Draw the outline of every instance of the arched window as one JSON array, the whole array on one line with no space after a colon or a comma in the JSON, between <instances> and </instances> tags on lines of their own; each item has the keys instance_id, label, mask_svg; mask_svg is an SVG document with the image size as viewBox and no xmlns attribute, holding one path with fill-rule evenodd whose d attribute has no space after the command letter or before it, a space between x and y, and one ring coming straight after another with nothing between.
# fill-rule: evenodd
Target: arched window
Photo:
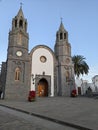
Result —
<instances>
[{"instance_id":1,"label":"arched window","mask_svg":"<svg viewBox=\"0 0 98 130\"><path fill-rule=\"evenodd\" d=\"M17 27L17 20L15 20L15 27Z\"/></svg>"},{"instance_id":2,"label":"arched window","mask_svg":"<svg viewBox=\"0 0 98 130\"><path fill-rule=\"evenodd\" d=\"M66 39L66 33L64 33L64 39Z\"/></svg>"},{"instance_id":3,"label":"arched window","mask_svg":"<svg viewBox=\"0 0 98 130\"><path fill-rule=\"evenodd\" d=\"M23 21L21 19L19 22L19 27L22 27L23 29Z\"/></svg>"},{"instance_id":4,"label":"arched window","mask_svg":"<svg viewBox=\"0 0 98 130\"><path fill-rule=\"evenodd\" d=\"M60 33L60 40L63 39L63 33Z\"/></svg>"},{"instance_id":5,"label":"arched window","mask_svg":"<svg viewBox=\"0 0 98 130\"><path fill-rule=\"evenodd\" d=\"M27 23L25 21L25 32L27 29Z\"/></svg>"},{"instance_id":6,"label":"arched window","mask_svg":"<svg viewBox=\"0 0 98 130\"><path fill-rule=\"evenodd\" d=\"M20 68L16 68L15 71L15 80L18 81L20 80Z\"/></svg>"}]
</instances>

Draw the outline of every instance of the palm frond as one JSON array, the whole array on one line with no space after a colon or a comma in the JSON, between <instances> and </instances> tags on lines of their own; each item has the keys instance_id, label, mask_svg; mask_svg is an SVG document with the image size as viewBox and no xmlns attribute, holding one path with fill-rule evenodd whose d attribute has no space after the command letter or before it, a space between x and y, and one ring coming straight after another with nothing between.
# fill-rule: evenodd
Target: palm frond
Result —
<instances>
[{"instance_id":1,"label":"palm frond","mask_svg":"<svg viewBox=\"0 0 98 130\"><path fill-rule=\"evenodd\" d=\"M89 67L85 61L86 58L84 56L80 55L74 55L72 58L72 60L74 64L74 71L75 75L79 77L81 73L83 75L84 74L88 74L89 72Z\"/></svg>"}]
</instances>

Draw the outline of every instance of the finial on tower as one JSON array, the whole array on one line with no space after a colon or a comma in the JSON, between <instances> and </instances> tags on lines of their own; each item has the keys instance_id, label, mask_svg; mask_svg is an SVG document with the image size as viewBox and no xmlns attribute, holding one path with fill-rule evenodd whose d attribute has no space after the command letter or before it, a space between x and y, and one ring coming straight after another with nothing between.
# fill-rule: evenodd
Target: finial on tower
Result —
<instances>
[{"instance_id":1,"label":"finial on tower","mask_svg":"<svg viewBox=\"0 0 98 130\"><path fill-rule=\"evenodd\" d=\"M62 31L60 30L65 31L65 29L63 23L63 19L62 21L63 18L61 16L61 21L59 29L60 31Z\"/></svg>"},{"instance_id":2,"label":"finial on tower","mask_svg":"<svg viewBox=\"0 0 98 130\"><path fill-rule=\"evenodd\" d=\"M61 23L63 19L61 16Z\"/></svg>"},{"instance_id":3,"label":"finial on tower","mask_svg":"<svg viewBox=\"0 0 98 130\"><path fill-rule=\"evenodd\" d=\"M20 6L21 9L23 5L23 4L21 1Z\"/></svg>"}]
</instances>

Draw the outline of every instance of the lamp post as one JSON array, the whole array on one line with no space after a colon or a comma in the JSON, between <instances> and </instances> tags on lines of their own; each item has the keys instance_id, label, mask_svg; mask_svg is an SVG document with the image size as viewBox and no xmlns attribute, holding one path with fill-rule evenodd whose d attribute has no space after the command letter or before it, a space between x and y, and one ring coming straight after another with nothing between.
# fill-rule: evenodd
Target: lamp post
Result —
<instances>
[{"instance_id":1,"label":"lamp post","mask_svg":"<svg viewBox=\"0 0 98 130\"><path fill-rule=\"evenodd\" d=\"M32 84L35 85L36 85L36 80L39 79L40 79L40 75L36 74L35 75L33 74L31 75L32 79ZM36 86L35 87L36 89Z\"/></svg>"},{"instance_id":2,"label":"lamp post","mask_svg":"<svg viewBox=\"0 0 98 130\"><path fill-rule=\"evenodd\" d=\"M33 75L35 74L31 74L32 82L33 86L35 84L36 85L36 82L37 80L43 78L41 77L45 75L45 72L43 70L42 75L38 74ZM36 87L37 86L35 86L35 87Z\"/></svg>"}]
</instances>

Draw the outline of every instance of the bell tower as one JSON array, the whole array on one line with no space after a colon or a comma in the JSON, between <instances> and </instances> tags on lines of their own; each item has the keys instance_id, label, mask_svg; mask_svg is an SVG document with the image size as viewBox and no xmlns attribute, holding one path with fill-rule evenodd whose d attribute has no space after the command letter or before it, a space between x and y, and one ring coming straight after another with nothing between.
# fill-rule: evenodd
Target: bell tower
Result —
<instances>
[{"instance_id":1,"label":"bell tower","mask_svg":"<svg viewBox=\"0 0 98 130\"><path fill-rule=\"evenodd\" d=\"M22 9L22 5L19 10L17 15L13 18L12 23L12 28L9 33L8 45L7 56L7 74L6 79L5 94L5 98L18 99L27 98L27 96L29 89L29 81L30 75L29 77L30 71L30 62L28 52L28 44L29 36L27 32L27 21L24 17L24 15Z\"/></svg>"},{"instance_id":2,"label":"bell tower","mask_svg":"<svg viewBox=\"0 0 98 130\"><path fill-rule=\"evenodd\" d=\"M72 62L71 51L71 46L69 42L68 41L68 33L65 29L63 24L61 20L61 23L59 29L56 34L56 38L55 49L54 47L55 51L56 58L58 62L57 68L58 72L57 77L57 81L58 95L63 96L70 96L71 92L75 86L74 83L74 66Z\"/></svg>"},{"instance_id":3,"label":"bell tower","mask_svg":"<svg viewBox=\"0 0 98 130\"><path fill-rule=\"evenodd\" d=\"M9 42L8 49L8 53L7 57L9 58L10 57L15 57L15 55L17 59L18 58L22 56L23 55L25 55L27 58L28 52L28 41L29 37L27 31L27 21L24 17L22 9L22 7L21 7L17 15L17 17L16 15L14 19L13 17L12 24L12 29L9 33Z\"/></svg>"}]
</instances>

